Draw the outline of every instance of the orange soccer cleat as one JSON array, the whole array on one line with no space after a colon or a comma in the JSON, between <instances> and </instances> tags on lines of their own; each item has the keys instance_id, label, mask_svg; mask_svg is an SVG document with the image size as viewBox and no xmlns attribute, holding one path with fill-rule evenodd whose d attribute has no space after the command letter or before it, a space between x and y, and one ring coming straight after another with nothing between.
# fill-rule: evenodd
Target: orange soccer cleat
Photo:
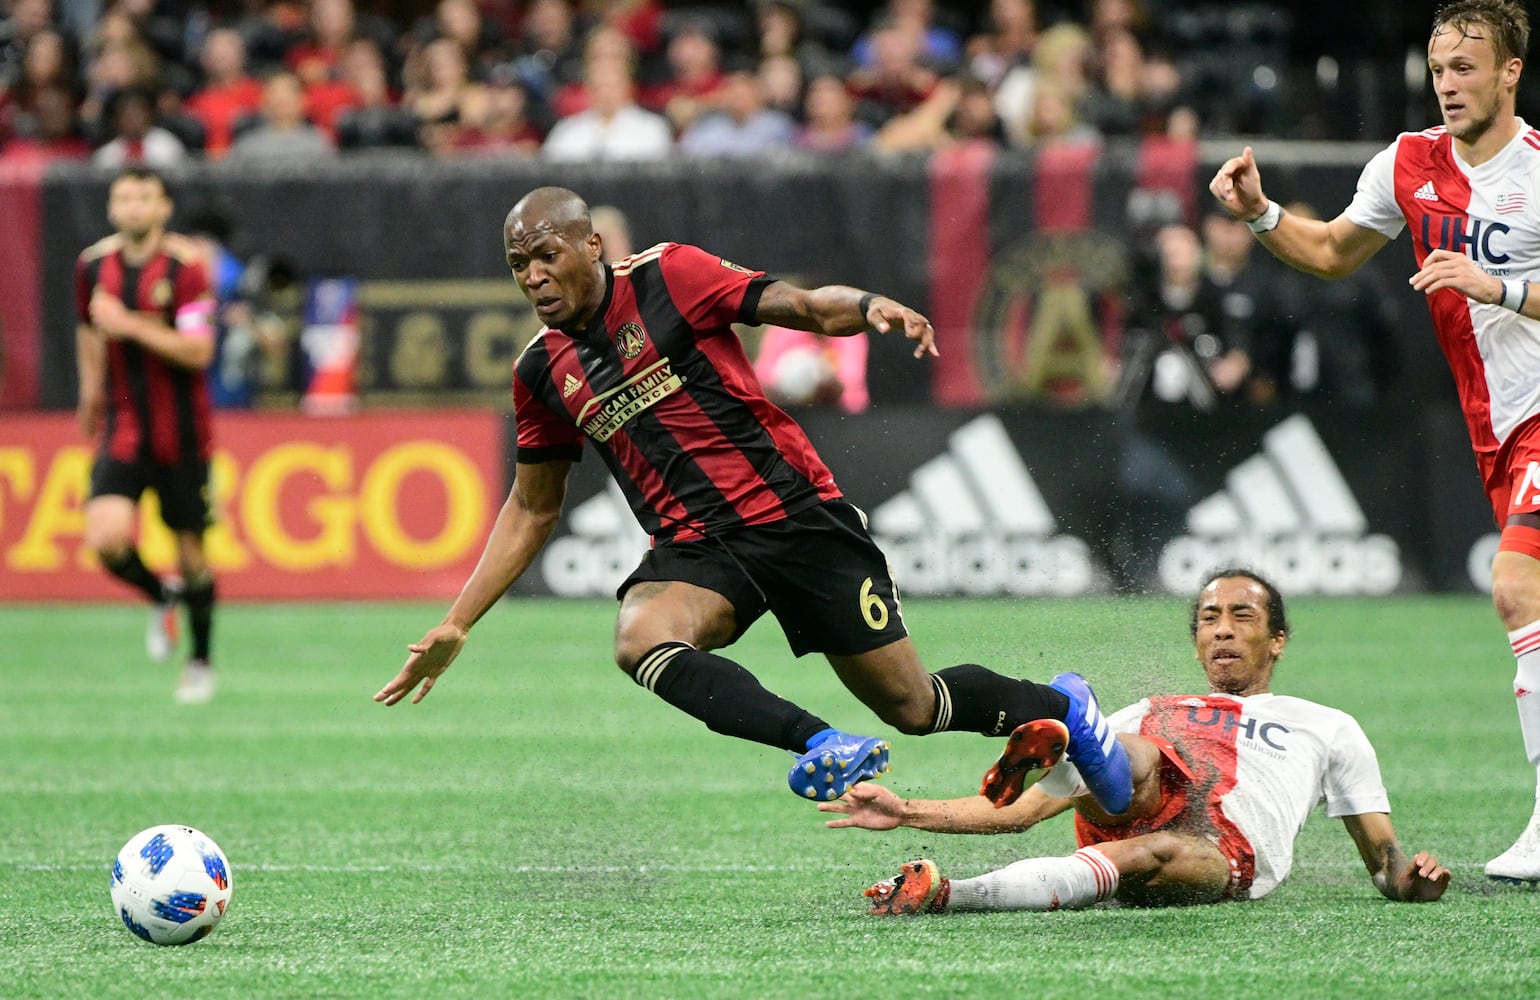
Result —
<instances>
[{"instance_id":1,"label":"orange soccer cleat","mask_svg":"<svg viewBox=\"0 0 1540 1000\"><path fill-rule=\"evenodd\" d=\"M920 859L905 864L899 874L890 880L884 880L865 890L865 896L873 900L873 905L868 912L872 915L911 915L943 912L950 895L950 881L941 876L935 863L927 859Z\"/></svg>"},{"instance_id":2,"label":"orange soccer cleat","mask_svg":"<svg viewBox=\"0 0 1540 1000\"><path fill-rule=\"evenodd\" d=\"M1069 731L1064 723L1054 719L1039 719L1022 724L1011 733L1004 752L982 779L979 793L999 808L1010 805L1029 787L1043 777L1063 759L1069 742Z\"/></svg>"}]
</instances>

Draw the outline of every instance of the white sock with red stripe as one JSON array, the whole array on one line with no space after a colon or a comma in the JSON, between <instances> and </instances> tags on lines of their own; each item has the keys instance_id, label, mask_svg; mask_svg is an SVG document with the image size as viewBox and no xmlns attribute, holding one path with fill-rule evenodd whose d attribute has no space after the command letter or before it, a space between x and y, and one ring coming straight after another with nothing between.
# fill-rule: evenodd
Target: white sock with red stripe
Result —
<instances>
[{"instance_id":1,"label":"white sock with red stripe","mask_svg":"<svg viewBox=\"0 0 1540 1000\"><path fill-rule=\"evenodd\" d=\"M1509 638L1516 660L1516 672L1513 683L1521 730L1528 760L1540 771L1540 620L1509 633ZM1540 823L1540 773L1537 773L1537 800L1529 827L1534 828Z\"/></svg>"},{"instance_id":2,"label":"white sock with red stripe","mask_svg":"<svg viewBox=\"0 0 1540 1000\"><path fill-rule=\"evenodd\" d=\"M996 871L971 879L951 879L950 911L997 911L1020 910L1046 911L1083 908L1112 897L1118 886L1118 870L1109 859L1093 847L1085 847L1066 857L1025 859Z\"/></svg>"},{"instance_id":3,"label":"white sock with red stripe","mask_svg":"<svg viewBox=\"0 0 1540 1000\"><path fill-rule=\"evenodd\" d=\"M1540 767L1540 620L1508 633L1516 661L1516 672L1513 684L1526 753L1531 764Z\"/></svg>"}]
</instances>

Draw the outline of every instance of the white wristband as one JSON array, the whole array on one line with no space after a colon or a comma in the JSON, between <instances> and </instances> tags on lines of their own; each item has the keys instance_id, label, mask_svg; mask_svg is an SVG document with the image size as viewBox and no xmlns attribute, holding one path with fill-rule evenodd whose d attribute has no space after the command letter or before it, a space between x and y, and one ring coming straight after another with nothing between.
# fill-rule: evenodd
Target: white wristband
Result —
<instances>
[{"instance_id":1,"label":"white wristband","mask_svg":"<svg viewBox=\"0 0 1540 1000\"><path fill-rule=\"evenodd\" d=\"M1278 226L1283 213L1281 207L1275 202L1270 200L1267 207L1261 215L1245 222L1254 234L1259 234L1271 231Z\"/></svg>"},{"instance_id":2,"label":"white wristband","mask_svg":"<svg viewBox=\"0 0 1540 1000\"><path fill-rule=\"evenodd\" d=\"M1523 280L1511 279L1502 281L1503 295L1499 305L1516 313L1520 313L1527 299L1528 289L1528 282Z\"/></svg>"}]
</instances>

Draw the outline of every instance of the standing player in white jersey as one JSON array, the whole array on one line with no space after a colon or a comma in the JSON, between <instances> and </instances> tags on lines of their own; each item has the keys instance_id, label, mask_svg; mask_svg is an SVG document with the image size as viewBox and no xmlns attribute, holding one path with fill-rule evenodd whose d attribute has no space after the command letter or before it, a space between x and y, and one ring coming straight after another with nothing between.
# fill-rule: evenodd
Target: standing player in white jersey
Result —
<instances>
[{"instance_id":1,"label":"standing player in white jersey","mask_svg":"<svg viewBox=\"0 0 1540 1000\"><path fill-rule=\"evenodd\" d=\"M1514 688L1526 754L1540 770L1540 321L1540 222L1540 134L1515 115L1515 95L1528 45L1529 19L1523 5L1499 0L1457 0L1435 14L1427 60L1445 124L1419 133L1404 133L1365 166L1352 204L1330 223L1287 214L1264 195L1251 148L1223 164L1209 186L1212 193L1235 217L1245 220L1272 254L1300 270L1331 279L1350 274L1408 227L1418 268L1409 284L1427 295L1436 333L1454 376L1479 469L1502 535L1491 573L1493 599L1517 660ZM1510 849L1486 864L1488 877L1511 882L1540 880L1540 775L1537 770L1537 801L1530 823Z\"/></svg>"},{"instance_id":2,"label":"standing player in white jersey","mask_svg":"<svg viewBox=\"0 0 1540 1000\"><path fill-rule=\"evenodd\" d=\"M1325 800L1327 815L1342 819L1376 887L1391 900L1414 902L1438 900L1448 885L1451 872L1425 851L1409 859L1398 846L1375 754L1357 722L1344 712L1270 691L1270 680L1290 632L1282 600L1275 587L1246 569L1219 570L1193 602L1190 625L1210 694L1145 699L1109 717L1132 763L1134 792L1130 809L1111 817L1088 796L1072 764L1062 761L1065 728L1058 720L1038 720L1035 731L1018 730L997 768L1031 769L1025 793L1001 806L982 796L950 800L904 800L886 787L863 783L819 810L846 814L826 825L884 830L903 825L945 833L1018 833L1073 806L1080 849L1070 856L1027 859L976 878L945 880L931 860L911 861L897 877L868 888L873 914L908 914L964 910L1055 910L1088 906L1107 899L1143 906L1185 905L1262 897L1279 884L1292 868L1294 839L1317 801Z\"/></svg>"}]
</instances>

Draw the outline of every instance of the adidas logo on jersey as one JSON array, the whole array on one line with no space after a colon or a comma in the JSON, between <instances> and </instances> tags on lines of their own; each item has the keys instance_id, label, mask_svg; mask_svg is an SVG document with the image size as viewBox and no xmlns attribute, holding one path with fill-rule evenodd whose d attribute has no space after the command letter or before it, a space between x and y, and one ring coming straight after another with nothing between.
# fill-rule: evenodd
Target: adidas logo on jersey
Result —
<instances>
[{"instance_id":1,"label":"adidas logo on jersey","mask_svg":"<svg viewBox=\"0 0 1540 1000\"><path fill-rule=\"evenodd\" d=\"M1434 188L1433 182L1430 179L1415 191L1413 196L1415 199L1427 201L1440 201L1439 197Z\"/></svg>"},{"instance_id":2,"label":"adidas logo on jersey","mask_svg":"<svg viewBox=\"0 0 1540 1000\"><path fill-rule=\"evenodd\" d=\"M1304 415L1291 416L1264 434L1261 451L1228 472L1225 488L1195 505L1187 514L1187 534L1168 542L1160 557L1160 583L1172 593L1187 593L1193 579L1217 565L1249 565L1273 580L1284 592L1342 594L1381 594L1393 591L1402 580L1402 567L1396 542L1385 535L1368 533L1367 519L1315 428Z\"/></svg>"},{"instance_id":3,"label":"adidas logo on jersey","mask_svg":"<svg viewBox=\"0 0 1540 1000\"><path fill-rule=\"evenodd\" d=\"M567 400L580 390L581 384L570 372L566 374L562 390L562 397Z\"/></svg>"},{"instance_id":4,"label":"adidas logo on jersey","mask_svg":"<svg viewBox=\"0 0 1540 1000\"><path fill-rule=\"evenodd\" d=\"M1090 592L1097 578L1087 544L1079 538L1058 533L1056 522L999 418L984 414L950 434L946 452L923 463L910 475L908 488L874 508L870 520L871 531L886 554L900 589L907 594L963 593L976 594L1069 595Z\"/></svg>"}]
</instances>

